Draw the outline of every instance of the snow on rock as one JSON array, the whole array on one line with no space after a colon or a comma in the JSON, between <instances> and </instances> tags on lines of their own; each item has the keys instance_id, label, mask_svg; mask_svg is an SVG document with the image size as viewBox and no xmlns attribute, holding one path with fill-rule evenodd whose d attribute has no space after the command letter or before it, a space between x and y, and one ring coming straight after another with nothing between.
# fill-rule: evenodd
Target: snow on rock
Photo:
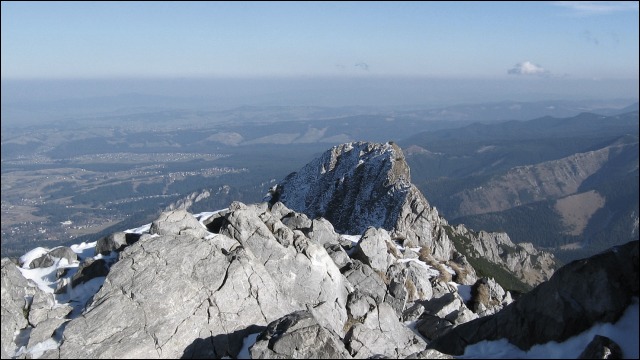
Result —
<instances>
[{"instance_id":1,"label":"snow on rock","mask_svg":"<svg viewBox=\"0 0 640 360\"><path fill-rule=\"evenodd\" d=\"M454 245L437 229L440 224L445 223L411 182L409 168L399 147L392 143L379 144L362 142L337 145L296 172L289 175L278 185L272 197L272 202L280 201L293 210L304 213L311 218L323 217L329 220L339 233L361 234L371 226L389 231L391 236L411 244L429 246L437 258L448 260Z\"/></svg>"}]
</instances>

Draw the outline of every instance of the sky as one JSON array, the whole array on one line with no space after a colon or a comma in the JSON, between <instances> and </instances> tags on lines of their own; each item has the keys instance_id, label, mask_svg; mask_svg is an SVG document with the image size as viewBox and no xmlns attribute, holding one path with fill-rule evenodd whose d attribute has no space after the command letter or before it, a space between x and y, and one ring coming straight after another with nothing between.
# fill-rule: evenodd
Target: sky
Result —
<instances>
[{"instance_id":1,"label":"sky","mask_svg":"<svg viewBox=\"0 0 640 360\"><path fill-rule=\"evenodd\" d=\"M174 79L359 79L414 79L500 81L508 86L526 81L538 88L567 86L562 92L569 94L577 88L605 86L620 93L631 92L631 97L638 97L638 2L178 2L3 2L1 16L1 80Z\"/></svg>"}]
</instances>

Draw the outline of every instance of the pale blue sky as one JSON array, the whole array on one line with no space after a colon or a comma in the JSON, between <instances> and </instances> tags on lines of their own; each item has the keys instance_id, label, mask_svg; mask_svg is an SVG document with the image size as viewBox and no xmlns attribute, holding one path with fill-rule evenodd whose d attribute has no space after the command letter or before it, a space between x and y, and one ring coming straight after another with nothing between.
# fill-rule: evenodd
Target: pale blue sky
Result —
<instances>
[{"instance_id":1,"label":"pale blue sky","mask_svg":"<svg viewBox=\"0 0 640 360\"><path fill-rule=\"evenodd\" d=\"M281 2L8 2L2 1L2 79L30 78L205 77L226 77L419 76L446 78L485 78L545 77L580 79L638 79L638 3L552 2L473 3L457 2Z\"/></svg>"}]
</instances>

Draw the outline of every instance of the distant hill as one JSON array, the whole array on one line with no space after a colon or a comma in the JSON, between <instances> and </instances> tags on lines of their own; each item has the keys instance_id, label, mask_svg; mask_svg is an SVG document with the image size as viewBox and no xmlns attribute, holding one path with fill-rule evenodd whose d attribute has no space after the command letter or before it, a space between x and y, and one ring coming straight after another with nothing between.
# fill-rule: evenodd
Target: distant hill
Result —
<instances>
[{"instance_id":1,"label":"distant hill","mask_svg":"<svg viewBox=\"0 0 640 360\"><path fill-rule=\"evenodd\" d=\"M552 250L564 260L589 255L606 247L626 242L638 235L638 110L623 114L608 116L586 113L568 118L545 117L527 121L512 121L495 124L474 124L460 128L418 134L400 143L407 151L415 182L435 206L455 223L465 223L468 227L508 232L516 242L529 241Z\"/></svg>"}]
</instances>

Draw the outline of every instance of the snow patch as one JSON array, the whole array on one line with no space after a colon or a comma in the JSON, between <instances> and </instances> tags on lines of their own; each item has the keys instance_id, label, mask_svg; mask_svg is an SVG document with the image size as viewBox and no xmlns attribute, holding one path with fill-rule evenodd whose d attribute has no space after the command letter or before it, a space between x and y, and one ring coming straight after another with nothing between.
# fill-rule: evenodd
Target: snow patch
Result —
<instances>
[{"instance_id":1,"label":"snow patch","mask_svg":"<svg viewBox=\"0 0 640 360\"><path fill-rule=\"evenodd\" d=\"M472 297L471 292L471 285L464 285L453 282L449 282L449 284L456 287L458 293L465 303L471 300Z\"/></svg>"},{"instance_id":2,"label":"snow patch","mask_svg":"<svg viewBox=\"0 0 640 360\"><path fill-rule=\"evenodd\" d=\"M151 223L147 224L146 224L137 228L125 230L124 233L128 233L139 234L148 233L150 229L151 225Z\"/></svg>"}]
</instances>

